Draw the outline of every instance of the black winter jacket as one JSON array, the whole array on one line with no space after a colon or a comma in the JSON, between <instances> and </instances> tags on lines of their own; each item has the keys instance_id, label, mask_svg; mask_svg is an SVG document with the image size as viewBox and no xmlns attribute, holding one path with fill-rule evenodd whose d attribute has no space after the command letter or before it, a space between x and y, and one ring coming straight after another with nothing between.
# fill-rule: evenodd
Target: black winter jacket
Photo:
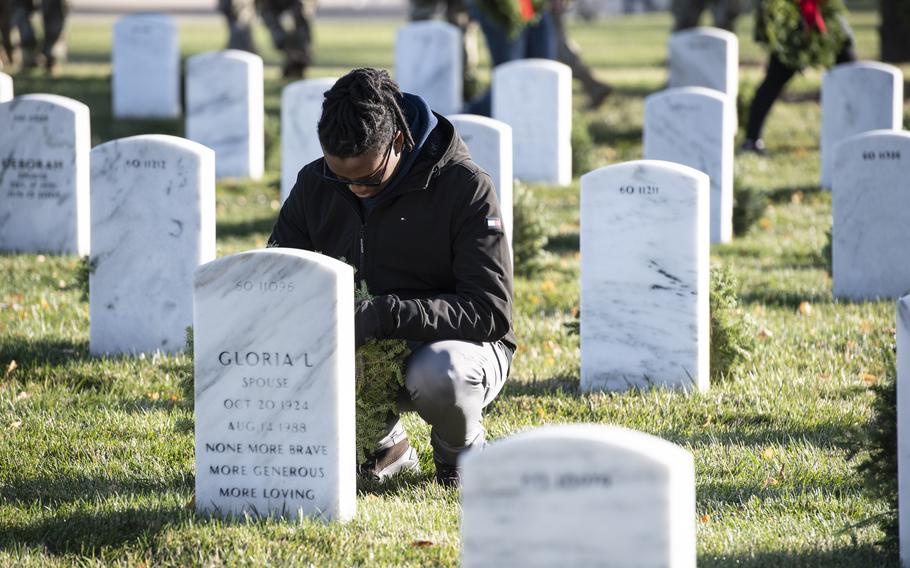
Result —
<instances>
[{"instance_id":1,"label":"black winter jacket","mask_svg":"<svg viewBox=\"0 0 910 568\"><path fill-rule=\"evenodd\" d=\"M354 265L357 282L365 280L379 310L381 337L426 341L449 339L489 342L500 340L514 353L515 339L512 329L512 270L509 247L502 228L500 208L491 178L472 161L466 147L448 120L437 114L438 122L411 167L398 183L380 193L377 205L364 217L357 197L343 184L324 180L322 157L300 170L296 183L282 207L268 245L316 251Z\"/></svg>"}]
</instances>

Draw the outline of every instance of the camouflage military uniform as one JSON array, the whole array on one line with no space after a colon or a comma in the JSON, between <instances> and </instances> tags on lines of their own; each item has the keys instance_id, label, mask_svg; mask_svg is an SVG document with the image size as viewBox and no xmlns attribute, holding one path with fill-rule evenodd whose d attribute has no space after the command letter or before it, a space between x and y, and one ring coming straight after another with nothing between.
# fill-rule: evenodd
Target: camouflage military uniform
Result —
<instances>
[{"instance_id":1,"label":"camouflage military uniform","mask_svg":"<svg viewBox=\"0 0 910 568\"><path fill-rule=\"evenodd\" d=\"M0 0L0 70L6 64L12 63L14 58L14 45L12 35L11 17L12 8L12 4L11 0Z\"/></svg>"},{"instance_id":2,"label":"camouflage military uniform","mask_svg":"<svg viewBox=\"0 0 910 568\"><path fill-rule=\"evenodd\" d=\"M68 8L66 0L13 0L12 25L18 28L23 54L22 64L24 68L32 68L37 66L40 61L38 50L38 39L31 20L34 13L40 9L44 31L44 37L40 53L48 70L54 69L57 64L66 58L66 45L64 35L64 26Z\"/></svg>"},{"instance_id":3,"label":"camouflage military uniform","mask_svg":"<svg viewBox=\"0 0 910 568\"><path fill-rule=\"evenodd\" d=\"M256 17L254 0L218 0L218 10L226 17L229 28L229 34L228 49L237 49L255 53L256 51L252 36L252 26Z\"/></svg>"},{"instance_id":4,"label":"camouflage military uniform","mask_svg":"<svg viewBox=\"0 0 910 568\"><path fill-rule=\"evenodd\" d=\"M736 19L741 12L740 0L672 0L672 9L674 21L674 31L679 31L697 26L702 12L710 5L714 26L720 28L732 31Z\"/></svg>"},{"instance_id":5,"label":"camouflage military uniform","mask_svg":"<svg viewBox=\"0 0 910 568\"><path fill-rule=\"evenodd\" d=\"M263 22L269 30L275 47L285 55L285 63L283 67L283 76L287 78L303 77L307 68L312 64L313 23L316 7L316 0L256 0L258 9ZM291 20L290 28L286 27L282 22L286 19Z\"/></svg>"}]
</instances>

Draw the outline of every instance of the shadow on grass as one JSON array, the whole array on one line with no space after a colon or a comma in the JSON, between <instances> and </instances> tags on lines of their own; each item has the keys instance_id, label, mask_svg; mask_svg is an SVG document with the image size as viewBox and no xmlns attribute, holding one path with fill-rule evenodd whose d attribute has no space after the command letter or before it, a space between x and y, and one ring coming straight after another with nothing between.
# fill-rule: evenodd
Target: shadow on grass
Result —
<instances>
[{"instance_id":1,"label":"shadow on grass","mask_svg":"<svg viewBox=\"0 0 910 568\"><path fill-rule=\"evenodd\" d=\"M16 361L18 367L23 370L33 366L52 365L56 366L67 365L76 362L84 362L90 360L87 341L76 341L61 339L39 338L29 339L18 336L3 338L0 342L0 366L7 367L11 361Z\"/></svg>"},{"instance_id":2,"label":"shadow on grass","mask_svg":"<svg viewBox=\"0 0 910 568\"><path fill-rule=\"evenodd\" d=\"M99 505L101 501L124 496L142 495L152 497L167 492L192 492L193 477L188 475L162 480L123 481L100 477L62 477L57 479L35 478L0 486L0 498L34 510L41 509L45 512L41 518L18 525L8 521L0 523L0 546L23 545L46 548L52 554L78 553L94 555L103 548L116 547L153 535L190 513L183 507L131 507L120 510L86 510Z\"/></svg>"},{"instance_id":3,"label":"shadow on grass","mask_svg":"<svg viewBox=\"0 0 910 568\"><path fill-rule=\"evenodd\" d=\"M740 301L746 304L756 303L771 306L790 308L795 310L799 308L800 304L805 301L814 304L830 304L834 303L834 299L830 292L821 293L815 292L804 292L783 290L766 287L750 291L740 293Z\"/></svg>"},{"instance_id":4,"label":"shadow on grass","mask_svg":"<svg viewBox=\"0 0 910 568\"><path fill-rule=\"evenodd\" d=\"M766 192L768 200L773 203L787 203L791 202L794 195L798 193L803 194L804 198L827 193L819 185L808 185L804 186L786 187L775 188Z\"/></svg>"},{"instance_id":5,"label":"shadow on grass","mask_svg":"<svg viewBox=\"0 0 910 568\"><path fill-rule=\"evenodd\" d=\"M744 553L718 556L700 555L698 559L698 566L702 568L715 567L742 566L751 568L797 566L804 568L816 567L823 568L866 566L899 566L896 551L887 551L870 544L863 544L831 550L807 551L803 552L779 551Z\"/></svg>"},{"instance_id":6,"label":"shadow on grass","mask_svg":"<svg viewBox=\"0 0 910 568\"><path fill-rule=\"evenodd\" d=\"M95 556L100 553L102 549L120 547L129 543L152 537L170 525L177 523L187 512L178 507L159 508L132 508L115 511L77 511L70 513L60 513L23 526L0 523L0 542L7 547L22 545L42 547L54 555L74 554Z\"/></svg>"},{"instance_id":7,"label":"shadow on grass","mask_svg":"<svg viewBox=\"0 0 910 568\"><path fill-rule=\"evenodd\" d=\"M522 381L517 379L510 379L506 381L500 394L491 404L495 406L496 400L505 400L511 397L557 394L577 395L580 394L580 385L578 376L563 375L540 380Z\"/></svg>"},{"instance_id":8,"label":"shadow on grass","mask_svg":"<svg viewBox=\"0 0 910 568\"><path fill-rule=\"evenodd\" d=\"M545 248L546 251L557 254L573 253L580 250L580 236L578 231L562 233L553 235L548 238L548 242Z\"/></svg>"},{"instance_id":9,"label":"shadow on grass","mask_svg":"<svg viewBox=\"0 0 910 568\"><path fill-rule=\"evenodd\" d=\"M270 235L277 218L277 214L263 217L235 221L219 222L216 229L217 239L228 238L245 238L257 234Z\"/></svg>"},{"instance_id":10,"label":"shadow on grass","mask_svg":"<svg viewBox=\"0 0 910 568\"><path fill-rule=\"evenodd\" d=\"M640 143L642 139L642 128L621 129L617 129L606 123L599 121L593 121L589 127L589 131L592 141L596 144L601 144L611 146L634 144Z\"/></svg>"}]
</instances>

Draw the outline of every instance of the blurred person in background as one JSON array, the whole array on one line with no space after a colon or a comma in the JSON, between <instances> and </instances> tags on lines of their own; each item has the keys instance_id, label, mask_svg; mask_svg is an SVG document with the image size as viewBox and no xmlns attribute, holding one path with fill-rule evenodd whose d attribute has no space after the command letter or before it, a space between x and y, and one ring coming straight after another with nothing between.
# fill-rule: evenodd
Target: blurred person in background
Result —
<instances>
[{"instance_id":1,"label":"blurred person in background","mask_svg":"<svg viewBox=\"0 0 910 568\"><path fill-rule=\"evenodd\" d=\"M56 72L61 62L65 60L67 50L64 33L65 22L68 11L67 0L12 0L12 11L11 26L16 28L19 33L22 52L22 69L33 69L43 65L49 73ZM34 14L40 10L43 27L43 39L40 44L32 21Z\"/></svg>"}]
</instances>

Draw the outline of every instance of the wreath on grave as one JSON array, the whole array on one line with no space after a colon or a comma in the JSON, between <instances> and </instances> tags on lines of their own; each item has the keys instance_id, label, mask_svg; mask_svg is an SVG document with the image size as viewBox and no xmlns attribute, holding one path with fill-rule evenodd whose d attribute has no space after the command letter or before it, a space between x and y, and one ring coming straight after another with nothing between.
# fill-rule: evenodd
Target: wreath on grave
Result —
<instances>
[{"instance_id":1,"label":"wreath on grave","mask_svg":"<svg viewBox=\"0 0 910 568\"><path fill-rule=\"evenodd\" d=\"M549 0L478 0L479 9L504 30L509 38L515 38L527 25L537 22L544 11L549 8Z\"/></svg>"},{"instance_id":2,"label":"wreath on grave","mask_svg":"<svg viewBox=\"0 0 910 568\"><path fill-rule=\"evenodd\" d=\"M801 70L808 67L816 66L831 67L835 62L837 56L848 40L848 36L844 20L846 9L842 0L820 0L816 7L806 0L761 0L756 13L755 38L757 42L764 44L769 52L776 55L784 64L792 68ZM814 16L814 8L818 10L818 16ZM801 10L801 1L804 6Z\"/></svg>"},{"instance_id":3,"label":"wreath on grave","mask_svg":"<svg viewBox=\"0 0 910 568\"><path fill-rule=\"evenodd\" d=\"M406 360L410 353L406 341L397 339L372 339L357 349L355 357L356 373L355 383L356 433L357 461L362 464L381 438L386 435L387 419L390 412L397 413L397 397L404 384L404 372ZM355 301L372 299L365 282L355 292Z\"/></svg>"}]
</instances>

